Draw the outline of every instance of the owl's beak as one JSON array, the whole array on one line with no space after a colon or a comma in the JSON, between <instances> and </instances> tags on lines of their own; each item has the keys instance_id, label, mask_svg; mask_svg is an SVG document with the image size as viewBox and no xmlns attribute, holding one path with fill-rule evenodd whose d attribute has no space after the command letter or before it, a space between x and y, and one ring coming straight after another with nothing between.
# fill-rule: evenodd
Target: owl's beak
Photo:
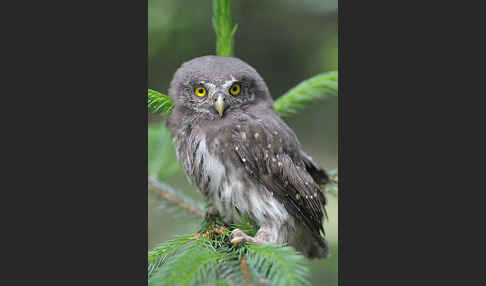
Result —
<instances>
[{"instance_id":1,"label":"owl's beak","mask_svg":"<svg viewBox=\"0 0 486 286\"><path fill-rule=\"evenodd\" d=\"M221 118L223 115L223 113L225 108L224 101L224 97L223 95L219 95L214 105L220 116Z\"/></svg>"}]
</instances>

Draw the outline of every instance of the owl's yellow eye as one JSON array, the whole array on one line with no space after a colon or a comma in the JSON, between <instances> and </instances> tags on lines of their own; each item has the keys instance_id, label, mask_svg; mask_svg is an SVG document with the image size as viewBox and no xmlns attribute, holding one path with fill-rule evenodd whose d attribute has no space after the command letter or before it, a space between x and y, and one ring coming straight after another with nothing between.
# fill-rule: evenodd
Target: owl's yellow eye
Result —
<instances>
[{"instance_id":1,"label":"owl's yellow eye","mask_svg":"<svg viewBox=\"0 0 486 286\"><path fill-rule=\"evenodd\" d=\"M206 89L202 86L197 86L195 89L195 94L200 97L202 97L206 95Z\"/></svg>"},{"instance_id":2,"label":"owl's yellow eye","mask_svg":"<svg viewBox=\"0 0 486 286\"><path fill-rule=\"evenodd\" d=\"M241 88L239 84L238 83L234 83L231 87L230 89L230 93L233 95L238 95L240 92Z\"/></svg>"}]
</instances>

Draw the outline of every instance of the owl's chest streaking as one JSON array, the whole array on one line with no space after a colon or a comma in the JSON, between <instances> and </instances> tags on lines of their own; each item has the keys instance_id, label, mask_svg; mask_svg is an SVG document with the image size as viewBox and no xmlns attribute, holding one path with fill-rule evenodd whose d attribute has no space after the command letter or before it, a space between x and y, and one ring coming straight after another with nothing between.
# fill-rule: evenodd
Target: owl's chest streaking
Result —
<instances>
[{"instance_id":1,"label":"owl's chest streaking","mask_svg":"<svg viewBox=\"0 0 486 286\"><path fill-rule=\"evenodd\" d=\"M262 133L256 132L246 125L242 124L226 125L212 127L187 129L174 134L174 142L179 160L183 163L184 168L189 179L212 204L227 223L239 222L239 214L246 213L260 225L267 224L273 224L277 225L290 224L292 220L283 204L276 199L273 194L252 175L245 166L246 160L238 155L238 146L250 136L259 137ZM247 144L253 143L253 148L264 148L253 141ZM262 153L262 160L273 160L270 156L265 157Z\"/></svg>"}]
</instances>

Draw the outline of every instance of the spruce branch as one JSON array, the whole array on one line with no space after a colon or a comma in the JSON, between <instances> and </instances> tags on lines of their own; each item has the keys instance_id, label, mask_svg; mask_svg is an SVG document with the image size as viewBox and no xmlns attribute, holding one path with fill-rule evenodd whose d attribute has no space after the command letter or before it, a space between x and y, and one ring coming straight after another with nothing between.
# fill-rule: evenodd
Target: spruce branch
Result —
<instances>
[{"instance_id":1,"label":"spruce branch","mask_svg":"<svg viewBox=\"0 0 486 286\"><path fill-rule=\"evenodd\" d=\"M237 29L237 25L233 26L232 27L231 5L231 0L213 0L213 16L212 21L213 27L217 37L216 42L216 55L221 56L232 57L234 53L234 35Z\"/></svg>"},{"instance_id":2,"label":"spruce branch","mask_svg":"<svg viewBox=\"0 0 486 286\"><path fill-rule=\"evenodd\" d=\"M204 211L194 203L188 198L182 196L182 192L177 191L168 185L162 182L157 181L153 178L149 177L148 180L148 190L152 193L159 197L176 206L198 217L203 218L204 216Z\"/></svg>"},{"instance_id":3,"label":"spruce branch","mask_svg":"<svg viewBox=\"0 0 486 286\"><path fill-rule=\"evenodd\" d=\"M254 286L252 283L252 279L248 269L248 265L246 261L246 257L244 254L243 256L240 260L240 264L241 270L242 271L245 282L245 286Z\"/></svg>"},{"instance_id":4,"label":"spruce branch","mask_svg":"<svg viewBox=\"0 0 486 286\"><path fill-rule=\"evenodd\" d=\"M337 95L338 89L338 74L336 70L332 72L324 73L315 76L302 82L277 99L274 103L274 107L281 117L287 117L295 114L300 111L313 102L327 98L330 95Z\"/></svg>"},{"instance_id":5,"label":"spruce branch","mask_svg":"<svg viewBox=\"0 0 486 286\"><path fill-rule=\"evenodd\" d=\"M154 90L150 89L148 89L148 109L151 111L155 114L164 113L168 115L171 111L173 107L172 102L172 100L166 95Z\"/></svg>"},{"instance_id":6,"label":"spruce branch","mask_svg":"<svg viewBox=\"0 0 486 286\"><path fill-rule=\"evenodd\" d=\"M246 246L247 254L247 260L249 267L253 268L256 272L261 274L266 280L272 281L272 285L290 286L293 285L310 285L308 278L309 272L307 261L304 257L289 246L267 245L259 245L249 244Z\"/></svg>"},{"instance_id":7,"label":"spruce branch","mask_svg":"<svg viewBox=\"0 0 486 286\"><path fill-rule=\"evenodd\" d=\"M218 261L224 258L225 254L207 247L201 243L195 243L183 246L184 250L178 255L174 256L171 260L160 267L158 272L153 275L149 281L149 285L153 285L162 286L166 285L170 286L175 285L213 285L217 280L217 265Z\"/></svg>"},{"instance_id":8,"label":"spruce branch","mask_svg":"<svg viewBox=\"0 0 486 286\"><path fill-rule=\"evenodd\" d=\"M251 285L255 286L274 285L280 286L295 285L308 285L308 271L305 257L289 246L269 245L258 245L247 243L237 246L232 245L229 241L229 235L235 227L231 225L225 225L219 217L209 215L204 219L200 231L194 235L181 236L160 245L149 252L149 285L188 285ZM251 224L248 219L240 224ZM247 225L244 228L250 228L253 226Z\"/></svg>"},{"instance_id":9,"label":"spruce branch","mask_svg":"<svg viewBox=\"0 0 486 286\"><path fill-rule=\"evenodd\" d=\"M174 254L178 249L180 247L192 241L196 238L194 236L186 235L184 236L180 236L159 245L148 252L148 278L150 279L154 273L158 271L160 266L165 263L166 260L169 256Z\"/></svg>"}]
</instances>

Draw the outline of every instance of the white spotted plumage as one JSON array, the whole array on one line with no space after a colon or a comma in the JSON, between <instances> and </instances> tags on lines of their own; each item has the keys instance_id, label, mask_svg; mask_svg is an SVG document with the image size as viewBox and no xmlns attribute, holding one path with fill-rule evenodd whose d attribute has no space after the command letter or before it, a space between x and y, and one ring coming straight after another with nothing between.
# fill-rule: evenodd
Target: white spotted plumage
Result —
<instances>
[{"instance_id":1,"label":"white spotted plumage","mask_svg":"<svg viewBox=\"0 0 486 286\"><path fill-rule=\"evenodd\" d=\"M260 244L271 243L288 243L311 258L325 258L328 253L328 247L324 237L322 221L325 211L324 207L326 200L319 187L329 179L324 170L318 166L303 152L293 131L278 117L273 108L273 102L267 86L261 77L252 67L240 60L233 58L206 56L184 63L174 76L168 96L173 99L174 107L168 119L168 126L173 133L178 158L182 163L188 178L212 204L211 213L216 209L227 225L240 222L239 214L247 214L260 228L253 238L246 235L246 241ZM194 87L203 84L208 91L205 97L194 96ZM236 95L231 93L229 88L236 81L241 85L241 91ZM240 230L238 238L245 237ZM224 104L215 100L223 98Z\"/></svg>"},{"instance_id":2,"label":"white spotted plumage","mask_svg":"<svg viewBox=\"0 0 486 286\"><path fill-rule=\"evenodd\" d=\"M288 236L287 228L282 226L294 225L294 223L284 206L273 197L272 193L267 190L261 185L250 184L249 186L241 183L242 175L238 174L243 170L235 168L231 165L227 168L213 155L209 151L204 137L199 143L194 162L194 167L201 166L201 171L204 175L200 185L208 185L208 198L227 224L241 221L238 213L247 213L255 220L258 225L266 225L270 228L274 228L274 240L279 243L287 242ZM268 225L270 221L272 225Z\"/></svg>"}]
</instances>

